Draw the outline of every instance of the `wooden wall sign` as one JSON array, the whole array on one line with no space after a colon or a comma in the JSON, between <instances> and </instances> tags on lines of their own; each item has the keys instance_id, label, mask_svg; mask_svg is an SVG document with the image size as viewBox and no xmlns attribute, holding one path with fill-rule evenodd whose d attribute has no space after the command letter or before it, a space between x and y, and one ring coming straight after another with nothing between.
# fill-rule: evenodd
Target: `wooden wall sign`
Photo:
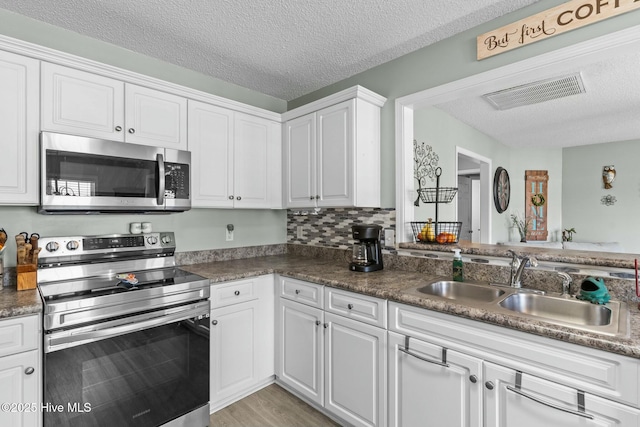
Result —
<instances>
[{"instance_id":1,"label":"wooden wall sign","mask_svg":"<svg viewBox=\"0 0 640 427\"><path fill-rule=\"evenodd\" d=\"M546 241L548 236L547 223L547 192L549 176L547 170L525 170L525 218L530 221L530 225L527 235L527 240L536 241Z\"/></svg>"},{"instance_id":2,"label":"wooden wall sign","mask_svg":"<svg viewBox=\"0 0 640 427\"><path fill-rule=\"evenodd\" d=\"M477 37L477 60L481 60L504 52L572 30L615 16L640 8L640 0L573 0L558 6L484 34Z\"/></svg>"}]
</instances>

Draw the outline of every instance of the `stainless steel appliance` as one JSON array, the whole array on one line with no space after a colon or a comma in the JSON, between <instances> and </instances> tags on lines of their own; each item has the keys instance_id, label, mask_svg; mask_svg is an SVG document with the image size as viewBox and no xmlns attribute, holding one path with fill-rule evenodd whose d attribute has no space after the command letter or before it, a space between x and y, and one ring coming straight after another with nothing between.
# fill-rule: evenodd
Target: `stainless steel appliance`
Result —
<instances>
[{"instance_id":1,"label":"stainless steel appliance","mask_svg":"<svg viewBox=\"0 0 640 427\"><path fill-rule=\"evenodd\" d=\"M190 192L190 152L163 148L47 132L41 132L40 213L158 212L174 212L185 211L191 209Z\"/></svg>"},{"instance_id":2,"label":"stainless steel appliance","mask_svg":"<svg viewBox=\"0 0 640 427\"><path fill-rule=\"evenodd\" d=\"M353 247L353 251L352 260L349 265L350 271L369 272L383 269L383 263L380 238L382 230L382 227L378 225L372 225L358 224L352 226L352 235L356 242Z\"/></svg>"},{"instance_id":3,"label":"stainless steel appliance","mask_svg":"<svg viewBox=\"0 0 640 427\"><path fill-rule=\"evenodd\" d=\"M139 235L123 235L44 237L39 240L38 285L44 304L43 326L44 334L44 426L143 426L174 425L209 426L209 280L175 267L175 241L173 233L163 232Z\"/></svg>"}]
</instances>

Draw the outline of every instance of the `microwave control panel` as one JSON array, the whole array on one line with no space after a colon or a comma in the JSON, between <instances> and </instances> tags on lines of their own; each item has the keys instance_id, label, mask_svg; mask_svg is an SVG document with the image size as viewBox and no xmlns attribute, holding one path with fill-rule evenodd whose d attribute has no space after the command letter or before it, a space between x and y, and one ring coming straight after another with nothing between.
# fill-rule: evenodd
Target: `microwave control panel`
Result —
<instances>
[{"instance_id":1,"label":"microwave control panel","mask_svg":"<svg viewBox=\"0 0 640 427\"><path fill-rule=\"evenodd\" d=\"M165 199L189 199L190 185L190 180L189 165L185 164L165 162Z\"/></svg>"}]
</instances>

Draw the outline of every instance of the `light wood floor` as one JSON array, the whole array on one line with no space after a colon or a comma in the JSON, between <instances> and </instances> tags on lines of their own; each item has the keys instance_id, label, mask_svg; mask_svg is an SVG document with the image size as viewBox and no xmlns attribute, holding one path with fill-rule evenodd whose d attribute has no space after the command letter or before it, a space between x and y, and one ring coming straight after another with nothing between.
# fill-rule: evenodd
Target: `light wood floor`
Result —
<instances>
[{"instance_id":1,"label":"light wood floor","mask_svg":"<svg viewBox=\"0 0 640 427\"><path fill-rule=\"evenodd\" d=\"M301 400L287 392L277 385L273 384L215 413L210 416L210 426L215 427L313 427L335 426L339 425Z\"/></svg>"}]
</instances>

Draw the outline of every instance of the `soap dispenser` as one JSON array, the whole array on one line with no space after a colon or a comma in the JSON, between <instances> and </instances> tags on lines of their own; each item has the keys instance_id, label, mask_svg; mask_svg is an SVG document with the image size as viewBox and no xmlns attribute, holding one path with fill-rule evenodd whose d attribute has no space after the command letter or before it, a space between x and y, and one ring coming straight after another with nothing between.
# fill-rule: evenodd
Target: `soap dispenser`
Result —
<instances>
[{"instance_id":1,"label":"soap dispenser","mask_svg":"<svg viewBox=\"0 0 640 427\"><path fill-rule=\"evenodd\" d=\"M462 258L460 252L462 251L459 249L454 249L453 266L453 280L459 282L463 282L464 278L463 277L463 263Z\"/></svg>"}]
</instances>

